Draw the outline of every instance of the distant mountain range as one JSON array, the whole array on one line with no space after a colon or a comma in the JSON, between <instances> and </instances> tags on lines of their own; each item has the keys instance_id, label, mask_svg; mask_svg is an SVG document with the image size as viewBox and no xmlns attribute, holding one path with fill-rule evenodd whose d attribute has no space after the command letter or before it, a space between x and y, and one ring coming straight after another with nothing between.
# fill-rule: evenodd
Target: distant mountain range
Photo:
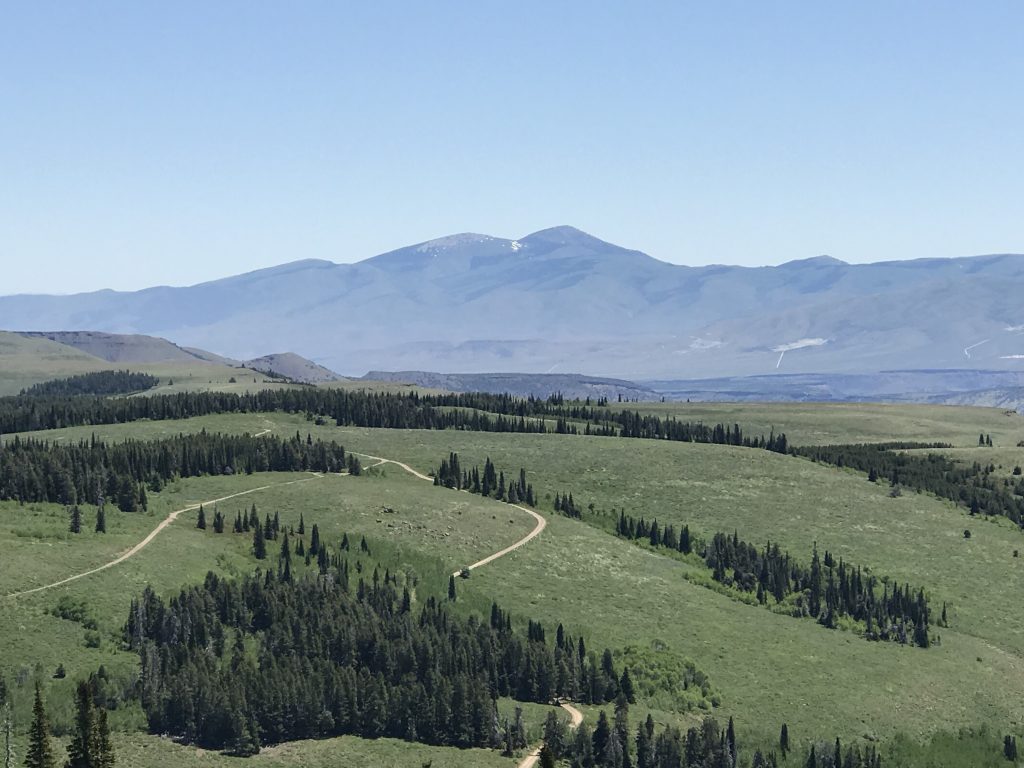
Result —
<instances>
[{"instance_id":1,"label":"distant mountain range","mask_svg":"<svg viewBox=\"0 0 1024 768\"><path fill-rule=\"evenodd\" d=\"M557 227L514 240L471 234L455 235L404 248L350 265L308 260L188 287L157 287L135 292L102 291L68 296L19 295L0 298L0 328L19 330L83 330L163 336L184 348L200 347L232 359L250 360L272 349L288 349L334 371L355 376L374 369L479 372L571 372L636 379L690 379L783 373L863 373L891 369L953 369L1024 370L1024 255L1003 255L851 265L823 256L772 267L678 266L605 242L570 227Z\"/></svg>"}]
</instances>

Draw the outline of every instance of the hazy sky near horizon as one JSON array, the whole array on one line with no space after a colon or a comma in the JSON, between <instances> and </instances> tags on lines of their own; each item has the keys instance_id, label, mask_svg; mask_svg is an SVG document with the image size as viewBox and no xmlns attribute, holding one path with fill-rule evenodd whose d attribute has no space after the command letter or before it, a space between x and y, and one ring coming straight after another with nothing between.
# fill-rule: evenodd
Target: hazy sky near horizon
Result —
<instances>
[{"instance_id":1,"label":"hazy sky near horizon","mask_svg":"<svg viewBox=\"0 0 1024 768\"><path fill-rule=\"evenodd\" d=\"M303 258L355 261L395 248L463 230L514 238L551 225L571 224L606 240L676 263L772 264L826 253L850 262L1024 251L1024 57L1020 45L1024 6L1021 2L871 2L845 5L804 2L436 2L258 2L32 2L5 5L0 42L0 294L183 285Z\"/></svg>"}]
</instances>

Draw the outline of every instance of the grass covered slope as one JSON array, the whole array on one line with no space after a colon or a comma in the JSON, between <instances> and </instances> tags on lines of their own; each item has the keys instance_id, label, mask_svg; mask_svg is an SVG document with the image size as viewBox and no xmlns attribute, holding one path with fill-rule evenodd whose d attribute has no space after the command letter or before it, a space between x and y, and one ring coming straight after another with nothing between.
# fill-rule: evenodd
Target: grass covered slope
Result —
<instances>
[{"instance_id":1,"label":"grass covered slope","mask_svg":"<svg viewBox=\"0 0 1024 768\"><path fill-rule=\"evenodd\" d=\"M0 331L0 396L17 394L23 389L40 382L56 378L108 369L112 367L108 362L68 346L42 338L28 338L16 333Z\"/></svg>"},{"instance_id":2,"label":"grass covered slope","mask_svg":"<svg viewBox=\"0 0 1024 768\"><path fill-rule=\"evenodd\" d=\"M868 483L863 475L765 451L725 446L577 436L318 428L298 414L217 415L189 420L78 428L40 434L47 439L154 437L186 431L273 432L336 439L349 450L405 461L423 473L436 467L449 451L458 451L464 468L491 458L506 473L525 466L549 523L542 536L458 583L460 604L486 609L493 598L523 616L568 623L596 648L633 646L666 668L680 668L688 658L709 675L721 705L720 719L733 714L748 743L772 744L785 721L796 744L811 738L887 738L901 731L915 741L939 730L951 732L984 723L1016 733L1024 719L1024 622L1010 597L1021 589L1021 532L1004 521L972 519L951 504L919 493L890 498L887 485ZM700 568L621 540L602 529L612 518L590 517L591 525L553 515L549 497L571 490L580 506L687 524L699 535L735 530L749 542L775 541L805 563L813 544L882 575L926 587L935 613L948 601L952 628L934 628L943 642L926 650L867 640L745 604L694 582ZM337 536L344 529L392 545L441 576L522 536L531 523L507 505L434 487L385 464L362 478L327 477L240 498L295 524L299 511ZM149 579L166 590L201 578L212 558L215 569L228 574L252 567L244 538L195 531L187 515L153 542L151 555L53 592L48 603L40 596L17 600L17 612L0 599L0 627L29 626L23 638L6 629L19 657L32 653L32 633L53 635L58 650L44 662L53 665L61 652L84 654L75 675L99 663L131 665L106 642L98 649L82 648L83 629L47 614L58 591L90 602L100 614L119 616L117 606ZM268 476L186 480L153 497L154 520L177 504L267 482ZM30 521L0 527L0 549L6 556L27 539L53 537L32 546L75 547L58 527L61 510L41 508ZM986 450L1008 466L1024 448L977 449L977 420L1008 418L987 411L947 427L968 460ZM822 423L829 442L848 439L849 425ZM39 547L12 570L29 574ZM789 425L767 411L760 418L790 433ZM1015 434L988 428L998 445ZM130 537L135 529L111 526L111 535ZM220 507L232 521L236 507L229 501ZM35 574L44 581L60 568ZM118 548L110 543L97 562Z\"/></svg>"},{"instance_id":3,"label":"grass covered slope","mask_svg":"<svg viewBox=\"0 0 1024 768\"><path fill-rule=\"evenodd\" d=\"M130 434L150 438L185 431L275 431L282 435L307 434L340 441L349 449L402 460L426 473L451 451L458 451L465 467L482 463L488 456L501 467L525 467L540 497L572 491L578 504L608 511L624 508L629 514L689 525L702 535L735 531L750 542L775 541L805 563L814 543L853 563L871 568L876 574L926 587L937 610L946 601L954 627L1024 654L1024 616L1008 607L1004 591L1024 588L1024 560L1012 558L1014 549L1024 549L1024 536L1005 520L972 520L962 508L920 493L891 498L886 484L869 484L863 475L772 452L724 446L581 436L501 434L416 430L371 430L314 426L300 416L270 415L223 415L187 420L76 428L37 435L72 440L96 436L114 440ZM1024 449L1007 449L1004 460L1019 451L1024 464ZM963 539L964 528L972 529L972 539ZM541 504L550 511L550 498Z\"/></svg>"},{"instance_id":4,"label":"grass covered slope","mask_svg":"<svg viewBox=\"0 0 1024 768\"><path fill-rule=\"evenodd\" d=\"M751 435L785 432L791 445L901 441L944 442L959 446L975 446L980 432L991 434L996 443L1014 445L1024 438L1024 416L1006 409L939 405L898 405L867 403L680 403L660 403L610 404L614 408L624 408L662 417L671 416L682 421L731 424L738 423Z\"/></svg>"},{"instance_id":5,"label":"grass covered slope","mask_svg":"<svg viewBox=\"0 0 1024 768\"><path fill-rule=\"evenodd\" d=\"M34 384L75 375L116 369L149 374L160 378L160 383L145 394L166 394L185 391L217 390L241 393L271 387L294 386L272 378L261 372L236 367L183 354L176 360L141 362L130 360L111 362L71 346L39 336L27 336L0 330L0 396L15 395Z\"/></svg>"},{"instance_id":6,"label":"grass covered slope","mask_svg":"<svg viewBox=\"0 0 1024 768\"><path fill-rule=\"evenodd\" d=\"M283 526L298 527L300 519L305 520L307 542L314 522L322 539L336 549L344 533L350 537L353 578L368 578L375 566L397 568L420 585L413 600L444 594L450 571L523 537L534 526L530 516L499 503L465 495L449 495L403 474L369 470L361 477L300 475L281 473L199 478L178 481L150 497L150 513L122 513L108 508L106 535L92 532L93 510L85 509L82 534L67 533L67 514L59 505L0 504L0 549L5 559L0 590L0 674L14 686L16 723L27 723L32 681L39 679L45 686L50 714L58 736L70 725L73 682L103 666L114 681L128 681L138 668L138 656L122 649L121 634L132 600L148 585L167 596L184 586L202 582L208 570L233 577L275 565L280 542L268 542L268 559L260 563L251 556L252 535L231 533L235 513L256 504L259 516L278 514ZM57 587L12 598L7 593L36 587L101 565L144 536L171 510L269 485L273 486L219 503L216 508L228 517L228 529L221 534L196 529L196 511L182 514L137 555L116 566ZM297 745L276 746L266 757L280 756L281 764L325 764L328 754L362 760L371 752L370 742L347 737L332 741L337 750L313 744L296 756ZM381 755L403 754L392 763L413 766L416 755L447 765L496 765L509 762L492 753L477 750L463 754L397 743L383 744ZM140 735L122 736L127 755L119 764L154 765L150 753L165 762L196 759L195 751ZM137 704L115 710L111 715L115 728L136 730L145 725ZM528 718L529 730L535 734L547 708L536 708ZM373 554L359 552L361 537L365 536ZM60 664L68 677L52 677ZM208 521L215 506L208 505Z\"/></svg>"},{"instance_id":7,"label":"grass covered slope","mask_svg":"<svg viewBox=\"0 0 1024 768\"><path fill-rule=\"evenodd\" d=\"M1024 587L1024 561L1013 557L1014 549L1024 549L1024 535L1005 519L972 520L962 508L924 494L908 493L892 499L887 484L868 483L864 475L766 451L726 446L553 435L504 435L497 439L487 434L344 430L342 439L352 451L369 444L423 469L437 462L444 451L457 450L465 466L482 461L485 455L502 466L530 466L532 481L540 494L572 491L577 504L608 511L607 526L612 528L612 510L625 509L627 513L664 523L689 524L699 535L738 531L742 539L755 543L776 542L802 562L808 562L813 544L851 563L870 567L875 574L926 587L935 609L948 601L953 628L981 637L1024 655L1024 616L1010 608L1006 595ZM963 538L965 527L973 531L970 541Z\"/></svg>"}]
</instances>

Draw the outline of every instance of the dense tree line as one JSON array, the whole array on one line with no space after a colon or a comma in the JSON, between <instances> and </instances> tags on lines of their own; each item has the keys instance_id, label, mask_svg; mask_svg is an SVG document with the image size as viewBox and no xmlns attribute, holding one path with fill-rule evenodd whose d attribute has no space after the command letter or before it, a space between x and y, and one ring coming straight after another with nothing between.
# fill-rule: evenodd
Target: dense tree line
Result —
<instances>
[{"instance_id":1,"label":"dense tree line","mask_svg":"<svg viewBox=\"0 0 1024 768\"><path fill-rule=\"evenodd\" d=\"M147 508L147 489L158 492L168 480L178 477L276 471L307 471L337 472L347 467L345 449L336 443L295 436L285 439L270 435L261 436L212 434L204 432L150 441L129 440L111 445L94 439L73 444L55 443L17 437L0 447L0 500L20 500L24 502L51 502L72 505L79 503L101 504L105 500L114 501L123 512Z\"/></svg>"},{"instance_id":2,"label":"dense tree line","mask_svg":"<svg viewBox=\"0 0 1024 768\"><path fill-rule=\"evenodd\" d=\"M826 550L823 560L814 546L809 565L799 563L775 544L767 543L762 549L739 539L738 534L716 533L710 542L695 541L686 525L678 533L673 525L659 525L657 520L636 519L622 511L616 524L616 533L622 537L685 553L696 550L702 557L714 580L748 593L755 593L760 604L767 605L771 597L777 605L794 593L798 596L796 607L802 615L810 616L826 627L835 628L842 617L849 617L864 624L864 637L875 640L892 640L927 647L931 644L928 630L931 620L929 605L923 589L881 581L861 568L836 559Z\"/></svg>"},{"instance_id":3,"label":"dense tree line","mask_svg":"<svg viewBox=\"0 0 1024 768\"><path fill-rule=\"evenodd\" d=\"M457 429L488 432L548 432L547 424L540 418L527 418L509 404L517 402L514 398L495 400L506 412L488 412L479 406L489 404L493 396L455 395L421 396L415 393L377 393L331 389L303 388L282 390L264 390L253 393L191 392L114 399L90 396L72 398L15 396L0 398L0 433L56 429L75 426L126 423L145 419L154 420L181 419L221 413L305 413L323 420L330 419L340 426L421 429Z\"/></svg>"},{"instance_id":4,"label":"dense tree line","mask_svg":"<svg viewBox=\"0 0 1024 768\"><path fill-rule=\"evenodd\" d=\"M189 588L165 602L149 590L132 603L125 631L128 644L141 655L140 698L152 732L172 734L204 747L251 755L263 744L347 734L394 737L434 744L499 747L505 741L497 715L496 696L546 703L559 696L600 703L615 699L623 687L608 650L600 660L560 628L556 642L549 644L535 623L526 638L513 631L508 615L494 605L489 622L454 615L432 597L414 611L407 589L399 593L396 579L388 574L352 591L331 575L286 579L269 571L234 582L209 573L203 585Z\"/></svg>"},{"instance_id":5,"label":"dense tree line","mask_svg":"<svg viewBox=\"0 0 1024 768\"><path fill-rule=\"evenodd\" d=\"M145 419L155 420L178 419L221 413L256 413L275 412L304 413L321 420L331 419L340 426L417 429L454 429L471 431L544 433L551 431L545 419L555 419L555 432L576 433L582 421L586 434L747 446L785 453L789 446L784 434L754 437L747 435L739 425L705 425L631 411L594 407L581 403L567 404L559 398L539 399L477 393L422 395L415 393L376 393L330 389L305 388L282 390L267 390L251 393L195 392L113 399L98 397L61 398L20 396L0 398L0 434L88 425L124 423Z\"/></svg>"},{"instance_id":6,"label":"dense tree line","mask_svg":"<svg viewBox=\"0 0 1024 768\"><path fill-rule=\"evenodd\" d=\"M39 383L21 391L21 397L47 397L56 398L86 395L106 396L127 394L141 392L156 386L159 382L159 378L148 374L131 372L126 370L110 370L82 374Z\"/></svg>"},{"instance_id":7,"label":"dense tree line","mask_svg":"<svg viewBox=\"0 0 1024 768\"><path fill-rule=\"evenodd\" d=\"M498 472L488 456L482 472L477 465L469 469L462 469L457 452L451 452L448 458L442 460L438 469L433 472L435 485L458 490L462 490L514 504L523 503L535 507L535 498L533 486L527 482L525 469L520 469L517 477L510 477L507 481L503 470Z\"/></svg>"},{"instance_id":8,"label":"dense tree line","mask_svg":"<svg viewBox=\"0 0 1024 768\"><path fill-rule=\"evenodd\" d=\"M1018 525L1024 527L1024 480L1011 481L1008 477L1001 479L995 476L995 466L975 462L970 465L962 465L941 454L929 452L925 455L905 452L911 449L935 449L951 447L940 443L883 443L873 444L831 445L795 448L794 453L816 461L854 469L866 473L872 481L888 481L895 489L902 485L915 490L931 493L965 507L973 514L1001 515L1008 518Z\"/></svg>"}]
</instances>

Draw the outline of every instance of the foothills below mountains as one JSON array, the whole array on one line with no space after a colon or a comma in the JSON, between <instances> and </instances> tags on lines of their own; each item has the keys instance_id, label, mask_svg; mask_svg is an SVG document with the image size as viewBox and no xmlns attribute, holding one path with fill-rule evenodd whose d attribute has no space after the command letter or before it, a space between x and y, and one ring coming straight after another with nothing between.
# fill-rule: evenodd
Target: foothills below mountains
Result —
<instances>
[{"instance_id":1,"label":"foothills below mountains","mask_svg":"<svg viewBox=\"0 0 1024 768\"><path fill-rule=\"evenodd\" d=\"M198 346L235 360L252 359L271 349L287 349L341 374L358 375L372 369L536 373L572 372L637 379L677 380L774 374L859 374L898 369L979 369L1013 371L1024 369L1024 255L1003 255L851 265L824 256L772 267L678 266L605 242L570 227L557 227L514 240L471 234L456 235L404 248L350 265L308 260L188 287L157 287L135 292L102 291L68 296L19 295L0 298L0 327L15 330L60 329L155 335L170 338L184 350Z\"/></svg>"}]
</instances>

